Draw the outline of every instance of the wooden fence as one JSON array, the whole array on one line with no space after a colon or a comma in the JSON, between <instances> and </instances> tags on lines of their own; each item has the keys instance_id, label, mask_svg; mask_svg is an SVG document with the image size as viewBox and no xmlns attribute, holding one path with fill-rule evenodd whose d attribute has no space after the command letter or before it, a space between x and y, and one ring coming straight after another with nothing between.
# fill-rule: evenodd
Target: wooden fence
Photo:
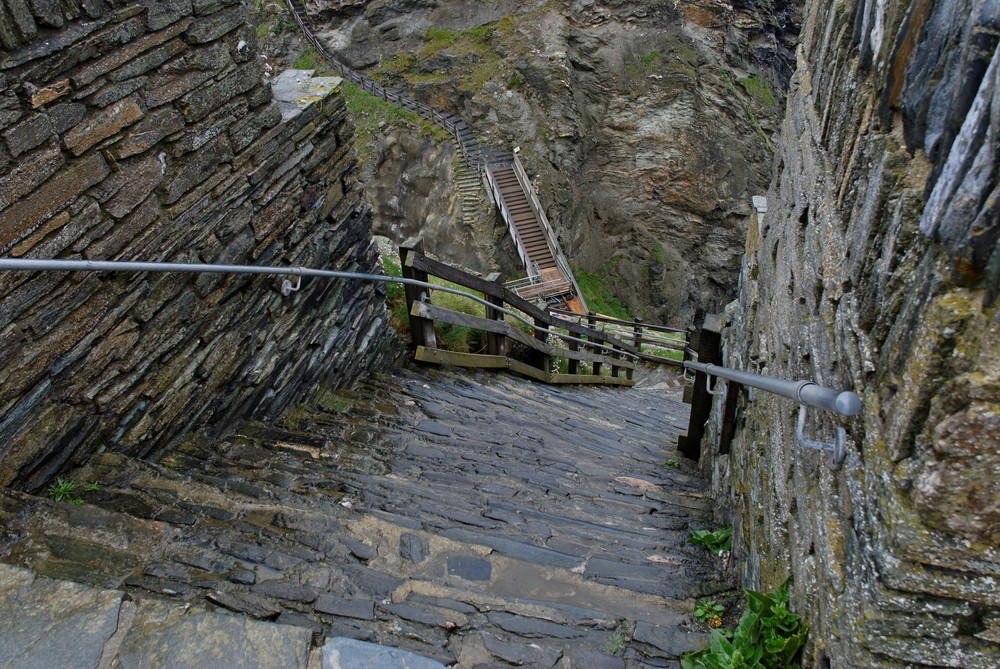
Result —
<instances>
[{"instance_id":1,"label":"wooden fence","mask_svg":"<svg viewBox=\"0 0 1000 669\"><path fill-rule=\"evenodd\" d=\"M573 312L553 309L552 312L564 319L586 325L593 329L610 332L627 341L638 350L637 355L641 360L682 367L688 340L688 331L649 324L637 320L631 321L593 314L582 316ZM677 352L671 357L653 354L651 350L657 350L664 353Z\"/></svg>"},{"instance_id":2,"label":"wooden fence","mask_svg":"<svg viewBox=\"0 0 1000 669\"><path fill-rule=\"evenodd\" d=\"M411 338L417 360L463 367L506 369L547 383L601 384L631 386L639 350L631 344L612 334L555 316L518 296L497 282L498 275L480 278L425 256L420 238L410 238L399 247L403 277L425 282L434 276L457 285L470 292L480 293L490 305L485 310L485 319L433 304L431 297L434 290L406 284L406 300L410 323ZM435 323L448 324L483 331L486 341L486 353L469 353L445 350L438 347ZM532 324L533 335L508 321L514 319L504 310L520 312ZM566 359L566 372L552 371L557 359ZM521 355L512 357L515 342L520 345Z\"/></svg>"}]
</instances>

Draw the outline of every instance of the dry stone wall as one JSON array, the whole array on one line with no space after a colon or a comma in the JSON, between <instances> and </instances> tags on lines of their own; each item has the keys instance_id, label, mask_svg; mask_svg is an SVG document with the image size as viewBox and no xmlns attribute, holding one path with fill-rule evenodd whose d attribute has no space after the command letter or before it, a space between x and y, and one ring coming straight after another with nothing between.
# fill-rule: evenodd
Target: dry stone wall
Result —
<instances>
[{"instance_id":1,"label":"dry stone wall","mask_svg":"<svg viewBox=\"0 0 1000 669\"><path fill-rule=\"evenodd\" d=\"M356 180L352 127L341 95L327 87L281 104L273 98L244 5L230 0L64 0L58 3L0 0L0 241L0 256L306 266L364 272L375 271L369 211ZM269 418L323 385L342 386L381 363L388 330L383 297L370 283L309 280L287 299L280 294L280 279L228 275L0 273L0 484L35 490L62 468L101 448L145 456L194 427L222 425L237 417Z\"/></svg>"},{"instance_id":2,"label":"dry stone wall","mask_svg":"<svg viewBox=\"0 0 1000 669\"><path fill-rule=\"evenodd\" d=\"M985 669L1000 666L1000 359L998 152L1000 133L1000 14L996 0L817 2L809 6L778 149L777 169L764 212L750 229L741 279L741 299L732 311L726 364L752 371L857 390L865 405L859 417L842 421L813 411L806 436L830 438L836 425L846 426L852 439L844 468L831 472L821 454L795 447L796 405L765 393L741 396L740 427L729 454L715 456L716 486L734 496L735 545L746 585L770 589L790 578L793 606L812 627L805 667L960 667Z\"/></svg>"}]
</instances>

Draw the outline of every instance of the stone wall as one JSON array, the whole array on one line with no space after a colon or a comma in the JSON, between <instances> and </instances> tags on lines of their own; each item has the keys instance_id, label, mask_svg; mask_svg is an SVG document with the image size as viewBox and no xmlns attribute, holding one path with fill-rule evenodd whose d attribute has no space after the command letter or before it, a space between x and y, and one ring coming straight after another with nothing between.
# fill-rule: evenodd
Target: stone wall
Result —
<instances>
[{"instance_id":1,"label":"stone wall","mask_svg":"<svg viewBox=\"0 0 1000 669\"><path fill-rule=\"evenodd\" d=\"M2 256L303 266L366 272L375 270L369 211L356 180L351 126L341 94L319 86L281 105L273 98L244 5L230 0L178 0L25 2L2 0L0 7L0 240ZM271 417L323 385L342 386L379 363L388 333L383 297L370 283L304 280L302 289L285 299L279 292L281 279L226 275L51 273L0 273L0 484L35 490L62 468L104 448L141 456L152 453L180 434L206 425L221 426L238 417Z\"/></svg>"},{"instance_id":2,"label":"stone wall","mask_svg":"<svg viewBox=\"0 0 1000 669\"><path fill-rule=\"evenodd\" d=\"M791 379L813 379L826 386L856 389L865 404L862 413L849 421L811 411L807 437L830 439L836 424L848 428L851 444L842 470L829 470L822 454L795 447L796 404L764 393L744 394L731 454L715 454L716 485L734 499L735 547L745 585L769 590L789 578L793 605L812 625L805 667L996 667L1000 665L1000 315L997 298L1000 267L997 146L1000 135L1000 13L996 1L818 0L809 5L765 213L749 231L738 306L728 336L727 365Z\"/></svg>"}]
</instances>

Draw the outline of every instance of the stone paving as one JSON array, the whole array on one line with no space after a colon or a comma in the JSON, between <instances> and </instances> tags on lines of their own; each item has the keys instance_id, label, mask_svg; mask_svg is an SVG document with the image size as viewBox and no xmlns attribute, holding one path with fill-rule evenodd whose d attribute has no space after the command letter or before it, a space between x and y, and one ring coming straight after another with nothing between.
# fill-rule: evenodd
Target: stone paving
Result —
<instances>
[{"instance_id":1,"label":"stone paving","mask_svg":"<svg viewBox=\"0 0 1000 669\"><path fill-rule=\"evenodd\" d=\"M652 378L630 389L548 387L506 375L452 372L423 368L371 379L352 391L328 393L274 425L249 423L227 436L190 438L153 463L105 452L69 475L79 482L99 482L99 489L80 493L84 505L68 505L7 490L0 495L0 561L32 570L0 572L0 598L30 613L52 588L79 589L74 612L93 597L91 635L118 639L118 645L72 666L100 666L92 657L118 657L123 666L184 666L194 649L211 659L211 638L242 666L319 666L319 647L334 636L405 650L450 667L678 667L678 654L704 644L706 631L689 616L696 597L728 588L718 558L686 542L691 529L711 528L712 510L706 484L673 448L688 416L675 381ZM79 625L68 615L43 618L19 633L24 638L77 637ZM13 661L9 633L0 639L0 666L23 666ZM276 659L256 657L263 638ZM32 579L33 586L9 586L10 579Z\"/></svg>"}]
</instances>

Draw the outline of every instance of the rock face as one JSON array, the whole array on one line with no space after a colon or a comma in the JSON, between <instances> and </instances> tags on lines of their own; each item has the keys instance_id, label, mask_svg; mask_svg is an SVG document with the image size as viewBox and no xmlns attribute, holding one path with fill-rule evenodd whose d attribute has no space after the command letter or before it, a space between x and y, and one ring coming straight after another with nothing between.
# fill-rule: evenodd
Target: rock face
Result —
<instances>
[{"instance_id":1,"label":"rock face","mask_svg":"<svg viewBox=\"0 0 1000 669\"><path fill-rule=\"evenodd\" d=\"M1000 268L997 137L1000 132L1000 75L996 2L977 0L943 3L859 2L815 2L809 9L778 148L780 170L770 188L768 210L748 234L740 297L728 343L728 365L783 377L813 379L825 386L855 388L863 399L863 413L845 423L852 441L843 470L832 472L821 455L794 447L795 405L759 392L745 408L731 453L717 458L718 487L735 491L736 546L747 585L770 588L791 577L793 605L813 626L806 667L1000 667L1000 552ZM808 431L827 438L837 420L817 410L810 415Z\"/></svg>"},{"instance_id":2,"label":"rock face","mask_svg":"<svg viewBox=\"0 0 1000 669\"><path fill-rule=\"evenodd\" d=\"M236 2L113 3L60 3L14 3L16 22L3 19L0 86L0 254L14 257L259 264L372 271L376 264L369 231L370 215L355 177L352 131L342 96L326 88L281 105L273 99L256 52L255 33ZM283 299L279 279L227 275L3 273L0 286L0 484L35 490L68 463L78 462L98 448L145 455L196 426L225 424L233 415L273 416L321 384L341 386L378 363L387 334L382 296L368 284L306 280L301 291Z\"/></svg>"},{"instance_id":3,"label":"rock face","mask_svg":"<svg viewBox=\"0 0 1000 669\"><path fill-rule=\"evenodd\" d=\"M779 8L790 27L782 32L772 14L749 4L740 8L716 3L681 3L675 7L656 2L470 2L401 2L354 4L321 14L332 28L321 37L350 65L392 85L414 91L420 101L461 114L489 143L509 149L518 146L565 251L580 269L600 274L635 314L687 323L697 309L712 310L734 297L750 195L764 190L771 162L770 139L788 69L789 47L779 40L795 36L794 11ZM429 249L448 258L447 249Z\"/></svg>"}]
</instances>

